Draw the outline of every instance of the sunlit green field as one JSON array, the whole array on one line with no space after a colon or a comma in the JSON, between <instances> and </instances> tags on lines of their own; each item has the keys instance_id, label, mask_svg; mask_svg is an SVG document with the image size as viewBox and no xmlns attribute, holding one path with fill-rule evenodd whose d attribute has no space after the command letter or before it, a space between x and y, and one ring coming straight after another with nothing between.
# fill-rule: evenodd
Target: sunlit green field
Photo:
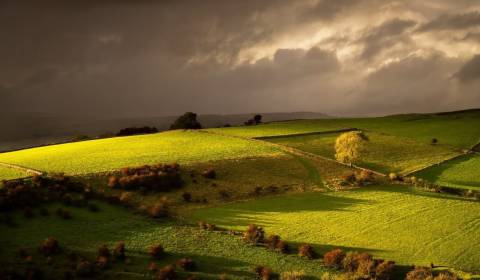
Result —
<instances>
[{"instance_id":1,"label":"sunlit green field","mask_svg":"<svg viewBox=\"0 0 480 280\"><path fill-rule=\"evenodd\" d=\"M386 173L391 172L407 173L452 157L459 154L459 152L446 145L433 145L417 141L410 138L393 136L370 132L365 133L370 140L365 144L365 149L361 155L361 161L359 165L378 171ZM296 148L305 151L331 158L335 158L335 140L341 134L335 133L323 134L303 136L293 136L269 139L268 141Z\"/></svg>"},{"instance_id":2,"label":"sunlit green field","mask_svg":"<svg viewBox=\"0 0 480 280\"><path fill-rule=\"evenodd\" d=\"M0 263L6 265L18 260L15 256L19 248L26 248L28 253L33 254L36 263L45 267L51 267L45 265L45 258L37 253L37 248L46 237L53 236L67 249L76 251L94 261L98 246L106 243L112 246L119 241L126 241L127 255L131 260L131 264L114 264L110 269L106 271L103 279L144 279L151 258L147 254L148 246L158 243L163 245L167 253L163 259L155 262L160 266L171 264L182 258L189 257L195 261L198 268L196 274L203 279L219 279L220 275L225 273L228 279L254 279L253 268L258 265L267 265L277 272L297 270L304 270L307 274L319 277L325 269L316 261L306 261L294 255L287 256L270 251L260 247L246 246L238 237L212 232L202 231L195 227L179 224L172 221L159 221L132 214L122 208L111 206L107 204L99 203L100 212L92 213L85 209L69 208L72 214L72 220L63 220L52 213L58 206L50 206L51 216L45 218L38 215L32 219L26 219L19 215L13 215L18 226L11 228L0 224ZM67 266L63 263L66 257L55 257L53 266L64 270Z\"/></svg>"},{"instance_id":3,"label":"sunlit green field","mask_svg":"<svg viewBox=\"0 0 480 280\"><path fill-rule=\"evenodd\" d=\"M214 160L280 155L281 152L267 145L255 144L245 140L195 131L169 131L155 134L125 137L120 137L42 147L13 152L0 154L0 161L24 166L48 172L64 172L68 174L81 174L114 170L128 166L137 166L145 164L177 162L181 164Z\"/></svg>"},{"instance_id":4,"label":"sunlit green field","mask_svg":"<svg viewBox=\"0 0 480 280\"><path fill-rule=\"evenodd\" d=\"M244 229L249 222L264 226L269 234L278 234L286 240L299 243L306 242L313 244L322 251L332 247L346 247L352 250L369 251L379 257L395 260L401 264L443 265L470 271L480 271L480 245L478 238L480 231L480 203L459 198L413 191L404 186L384 186L380 187L368 187L354 191L327 193L311 193L256 200L202 209L189 214L190 221L205 220L227 228Z\"/></svg>"},{"instance_id":5,"label":"sunlit green field","mask_svg":"<svg viewBox=\"0 0 480 280\"><path fill-rule=\"evenodd\" d=\"M236 127L211 129L214 131L232 135L247 137L259 137L285 135L304 133L319 132L348 128L355 128L389 134L395 136L411 138L423 143L430 143L433 137L438 139L439 143L455 146L461 148L470 148L475 144L480 142L480 127L478 124L480 120L480 111L460 113L448 115L409 115L393 116L377 118L358 118L307 120L271 123L252 127Z\"/></svg>"},{"instance_id":6,"label":"sunlit green field","mask_svg":"<svg viewBox=\"0 0 480 280\"><path fill-rule=\"evenodd\" d=\"M429 168L416 174L417 177L424 178L439 185L446 186L457 187L469 189L480 189L480 155L470 155L458 158L454 160L446 162L440 165Z\"/></svg>"},{"instance_id":7,"label":"sunlit green field","mask_svg":"<svg viewBox=\"0 0 480 280\"><path fill-rule=\"evenodd\" d=\"M19 170L5 167L4 166L0 166L0 181L5 180L15 179L18 178L27 177L28 175L28 174Z\"/></svg>"}]
</instances>

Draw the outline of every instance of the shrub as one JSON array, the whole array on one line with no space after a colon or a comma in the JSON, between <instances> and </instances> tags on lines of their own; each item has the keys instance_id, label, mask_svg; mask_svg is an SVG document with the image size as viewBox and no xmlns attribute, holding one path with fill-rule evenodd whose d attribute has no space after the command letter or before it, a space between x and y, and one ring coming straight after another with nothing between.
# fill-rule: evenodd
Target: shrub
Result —
<instances>
[{"instance_id":1,"label":"shrub","mask_svg":"<svg viewBox=\"0 0 480 280\"><path fill-rule=\"evenodd\" d=\"M377 265L375 271L377 280L389 280L395 268L395 262L391 261L382 261Z\"/></svg>"},{"instance_id":2,"label":"shrub","mask_svg":"<svg viewBox=\"0 0 480 280\"><path fill-rule=\"evenodd\" d=\"M216 226L213 224L207 223L203 221L199 221L198 224L201 230L202 229L212 231L216 230Z\"/></svg>"},{"instance_id":3,"label":"shrub","mask_svg":"<svg viewBox=\"0 0 480 280\"><path fill-rule=\"evenodd\" d=\"M247 229L245 233L243 235L243 239L244 241L249 243L256 244L263 243L265 238L265 234L263 229L253 224L249 224Z\"/></svg>"},{"instance_id":4,"label":"shrub","mask_svg":"<svg viewBox=\"0 0 480 280\"><path fill-rule=\"evenodd\" d=\"M82 260L77 264L75 272L77 276L82 277L92 277L94 273L94 266L87 260Z\"/></svg>"},{"instance_id":5,"label":"shrub","mask_svg":"<svg viewBox=\"0 0 480 280\"><path fill-rule=\"evenodd\" d=\"M109 263L108 261L108 257L100 255L99 257L98 255L96 262L96 266L100 269L105 269L107 268Z\"/></svg>"},{"instance_id":6,"label":"shrub","mask_svg":"<svg viewBox=\"0 0 480 280\"><path fill-rule=\"evenodd\" d=\"M200 129L202 128L201 124L197 121L197 116L195 113L191 112L186 112L186 113L178 118L170 127L171 130L176 129Z\"/></svg>"},{"instance_id":7,"label":"shrub","mask_svg":"<svg viewBox=\"0 0 480 280\"><path fill-rule=\"evenodd\" d=\"M104 244L100 246L97 251L98 252L98 256L102 256L107 258L111 256L110 250L109 249L107 245L105 244Z\"/></svg>"},{"instance_id":8,"label":"shrub","mask_svg":"<svg viewBox=\"0 0 480 280\"><path fill-rule=\"evenodd\" d=\"M192 195L190 193L186 192L185 191L182 195L183 200L186 202L191 202L192 200Z\"/></svg>"},{"instance_id":9,"label":"shrub","mask_svg":"<svg viewBox=\"0 0 480 280\"><path fill-rule=\"evenodd\" d=\"M356 175L356 179L358 183L362 184L367 183L371 183L375 182L375 178L373 173L371 171L367 170L362 170Z\"/></svg>"},{"instance_id":10,"label":"shrub","mask_svg":"<svg viewBox=\"0 0 480 280\"><path fill-rule=\"evenodd\" d=\"M210 168L211 169L208 169L203 172L202 171L202 175L204 178L211 179L215 179L216 177L216 171L214 169Z\"/></svg>"},{"instance_id":11,"label":"shrub","mask_svg":"<svg viewBox=\"0 0 480 280\"><path fill-rule=\"evenodd\" d=\"M298 250L298 255L301 257L308 259L313 259L315 256L316 255L312 246L308 244L304 244L300 246Z\"/></svg>"},{"instance_id":12,"label":"shrub","mask_svg":"<svg viewBox=\"0 0 480 280\"><path fill-rule=\"evenodd\" d=\"M305 279L305 273L302 271L291 271L289 272L285 272L281 273L280 278L280 280L300 280Z\"/></svg>"},{"instance_id":13,"label":"shrub","mask_svg":"<svg viewBox=\"0 0 480 280\"><path fill-rule=\"evenodd\" d=\"M414 270L411 271L407 273L405 280L425 280L429 279L429 280L433 278L431 269L427 267L423 267L419 266L417 267L415 267Z\"/></svg>"},{"instance_id":14,"label":"shrub","mask_svg":"<svg viewBox=\"0 0 480 280\"><path fill-rule=\"evenodd\" d=\"M344 182L346 184L352 184L356 183L356 176L354 172L345 172L341 177L342 182Z\"/></svg>"},{"instance_id":15,"label":"shrub","mask_svg":"<svg viewBox=\"0 0 480 280\"><path fill-rule=\"evenodd\" d=\"M126 254L125 243L122 241L116 244L113 250L113 258L117 260L124 260L126 256Z\"/></svg>"},{"instance_id":16,"label":"shrub","mask_svg":"<svg viewBox=\"0 0 480 280\"><path fill-rule=\"evenodd\" d=\"M172 280L177 279L177 277L173 266L171 265L169 265L164 267L158 271L158 275L157 279L160 280Z\"/></svg>"},{"instance_id":17,"label":"shrub","mask_svg":"<svg viewBox=\"0 0 480 280\"><path fill-rule=\"evenodd\" d=\"M162 245L160 244L156 244L154 245L153 245L149 248L149 252L148 252L150 256L156 259L160 259L164 254L164 249Z\"/></svg>"},{"instance_id":18,"label":"shrub","mask_svg":"<svg viewBox=\"0 0 480 280\"><path fill-rule=\"evenodd\" d=\"M340 249L334 249L324 254L323 259L325 266L335 268L340 268L345 257L345 253Z\"/></svg>"},{"instance_id":19,"label":"shrub","mask_svg":"<svg viewBox=\"0 0 480 280\"><path fill-rule=\"evenodd\" d=\"M49 256L60 253L60 246L58 242L55 238L51 237L48 237L48 238L44 240L42 244L40 249L43 254L47 256Z\"/></svg>"},{"instance_id":20,"label":"shrub","mask_svg":"<svg viewBox=\"0 0 480 280\"><path fill-rule=\"evenodd\" d=\"M164 192L179 188L184 184L181 178L180 169L178 164L167 165L159 164L157 165L147 165L135 168L123 168L121 171L121 175L116 179L112 179L111 185L117 188L128 190L135 190L142 189L145 191L153 191ZM118 179L118 183L114 181Z\"/></svg>"},{"instance_id":21,"label":"shrub","mask_svg":"<svg viewBox=\"0 0 480 280\"><path fill-rule=\"evenodd\" d=\"M177 266L181 268L186 271L191 271L195 270L196 266L193 260L192 260L188 258L184 258L177 261Z\"/></svg>"},{"instance_id":22,"label":"shrub","mask_svg":"<svg viewBox=\"0 0 480 280\"><path fill-rule=\"evenodd\" d=\"M391 172L393 173L389 173L388 178L392 181L396 181L400 180L400 178L398 174Z\"/></svg>"},{"instance_id":23,"label":"shrub","mask_svg":"<svg viewBox=\"0 0 480 280\"><path fill-rule=\"evenodd\" d=\"M434 280L456 280L458 279L457 276L451 273L447 272L441 272L440 274L435 277L434 276Z\"/></svg>"},{"instance_id":24,"label":"shrub","mask_svg":"<svg viewBox=\"0 0 480 280\"><path fill-rule=\"evenodd\" d=\"M258 279L264 280L268 280L272 279L272 271L270 268L263 266L258 266L256 267L255 267L254 271L256 274Z\"/></svg>"},{"instance_id":25,"label":"shrub","mask_svg":"<svg viewBox=\"0 0 480 280\"><path fill-rule=\"evenodd\" d=\"M350 272L356 272L362 276L366 275L370 275L374 268L374 263L373 258L370 254L366 253L351 252L347 252L343 260L342 264L345 271Z\"/></svg>"},{"instance_id":26,"label":"shrub","mask_svg":"<svg viewBox=\"0 0 480 280\"><path fill-rule=\"evenodd\" d=\"M125 205L127 205L131 203L132 202L133 194L130 192L122 192L119 197L119 201Z\"/></svg>"},{"instance_id":27,"label":"shrub","mask_svg":"<svg viewBox=\"0 0 480 280\"><path fill-rule=\"evenodd\" d=\"M168 202L166 197L163 197L161 200L156 203L149 209L149 213L151 217L156 218L167 217L168 215Z\"/></svg>"},{"instance_id":28,"label":"shrub","mask_svg":"<svg viewBox=\"0 0 480 280\"><path fill-rule=\"evenodd\" d=\"M146 126L142 127L129 127L122 129L117 133L116 132L116 136L126 136L142 134L146 134L157 133L158 131L159 130L155 127L151 127Z\"/></svg>"},{"instance_id":29,"label":"shrub","mask_svg":"<svg viewBox=\"0 0 480 280\"><path fill-rule=\"evenodd\" d=\"M265 241L266 244L268 248L284 253L288 253L289 249L288 245L285 241L281 240L280 236L276 235L270 235Z\"/></svg>"}]
</instances>

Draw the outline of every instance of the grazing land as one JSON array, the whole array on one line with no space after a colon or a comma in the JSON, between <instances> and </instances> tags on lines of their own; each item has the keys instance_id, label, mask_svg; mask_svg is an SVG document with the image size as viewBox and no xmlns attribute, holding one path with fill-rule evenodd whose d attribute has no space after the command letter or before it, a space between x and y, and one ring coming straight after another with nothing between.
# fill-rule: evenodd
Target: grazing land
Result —
<instances>
[{"instance_id":1,"label":"grazing land","mask_svg":"<svg viewBox=\"0 0 480 280\"><path fill-rule=\"evenodd\" d=\"M281 152L267 145L253 145L248 141L240 139L193 131L182 131L178 130L148 135L121 137L79 142L42 147L0 154L0 161L29 167L48 172L63 172L70 175L74 175L110 171L119 169L128 166L136 166L148 164L177 162L181 164L224 159L231 159L279 155Z\"/></svg>"},{"instance_id":2,"label":"grazing land","mask_svg":"<svg viewBox=\"0 0 480 280\"><path fill-rule=\"evenodd\" d=\"M301 194L256 200L203 209L192 212L189 217L190 221L205 220L230 229L243 229L249 222L264 226L267 233L278 234L286 240L298 243L307 242L316 246L322 253L333 247L343 247L354 250L371 252L376 256L388 259L393 259L404 265L412 264L427 265L431 263L472 271L480 271L480 253L480 244L478 240L480 233L479 203L454 197L412 191L403 186L386 185L388 186L370 187L346 192Z\"/></svg>"},{"instance_id":3,"label":"grazing land","mask_svg":"<svg viewBox=\"0 0 480 280\"><path fill-rule=\"evenodd\" d=\"M13 179L25 177L29 176L29 174L20 170L2 166L0 164L0 181L4 180L8 180Z\"/></svg>"},{"instance_id":4,"label":"grazing land","mask_svg":"<svg viewBox=\"0 0 480 280\"><path fill-rule=\"evenodd\" d=\"M433 145L417 141L410 138L394 136L371 132L367 132L366 135L369 140L365 145L365 149L361 154L361 159L360 166L372 169L384 173L395 172L403 174L437 163L455 156L459 154L459 152L446 145ZM337 133L331 133L329 134L324 134L301 136L293 136L269 139L268 141L296 148L304 151L335 159L335 151L334 147L336 138L341 134Z\"/></svg>"},{"instance_id":5,"label":"grazing land","mask_svg":"<svg viewBox=\"0 0 480 280\"><path fill-rule=\"evenodd\" d=\"M445 186L469 189L480 189L480 154L475 154L473 155L468 155L461 157L455 159L427 169L415 174L418 176L440 185Z\"/></svg>"}]
</instances>

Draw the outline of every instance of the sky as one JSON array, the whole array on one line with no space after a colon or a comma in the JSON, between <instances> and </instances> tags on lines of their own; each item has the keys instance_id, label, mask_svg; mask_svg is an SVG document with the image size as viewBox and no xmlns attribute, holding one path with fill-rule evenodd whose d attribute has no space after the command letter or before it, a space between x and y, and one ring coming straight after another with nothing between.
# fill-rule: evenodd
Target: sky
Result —
<instances>
[{"instance_id":1,"label":"sky","mask_svg":"<svg viewBox=\"0 0 480 280\"><path fill-rule=\"evenodd\" d=\"M420 1L366 0L71 0L0 0L0 105L3 112L53 112L125 117L174 115L189 111L200 113L229 114L234 113L311 111L340 116L370 116L416 112L435 112L480 107L480 0L424 0Z\"/></svg>"}]
</instances>

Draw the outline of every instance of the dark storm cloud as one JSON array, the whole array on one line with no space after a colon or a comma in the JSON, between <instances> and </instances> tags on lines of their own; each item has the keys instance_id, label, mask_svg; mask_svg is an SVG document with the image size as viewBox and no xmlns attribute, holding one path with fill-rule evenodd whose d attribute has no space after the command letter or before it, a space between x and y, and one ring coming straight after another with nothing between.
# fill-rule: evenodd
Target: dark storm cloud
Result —
<instances>
[{"instance_id":1,"label":"dark storm cloud","mask_svg":"<svg viewBox=\"0 0 480 280\"><path fill-rule=\"evenodd\" d=\"M473 27L480 27L480 14L477 10L472 12L465 13L459 14L448 14L442 15L435 19L419 27L418 31L422 32L426 32L436 30L461 30Z\"/></svg>"},{"instance_id":2,"label":"dark storm cloud","mask_svg":"<svg viewBox=\"0 0 480 280\"><path fill-rule=\"evenodd\" d=\"M128 115L167 115L190 111L202 113L234 113L254 111L286 111L303 110L322 111L332 114L372 114L396 112L405 106L412 110L444 107L435 95L448 95L452 109L467 102L451 96L470 96L469 103L480 106L480 98L464 92L479 92L473 82L459 94L449 91L455 72L459 80L467 81L468 63L460 70L461 66L475 54L478 13L469 0L451 1L310 0L306 1L274 0L262 1L178 0L44 0L2 0L0 4L0 86L0 102L6 110L78 112L93 114ZM472 29L458 38L473 51L455 52L455 45L440 45L427 37L445 30L460 30L468 27ZM412 32L418 25L423 32ZM431 76L422 74L430 68ZM390 102L397 99L394 107Z\"/></svg>"},{"instance_id":3,"label":"dark storm cloud","mask_svg":"<svg viewBox=\"0 0 480 280\"><path fill-rule=\"evenodd\" d=\"M474 80L480 79L480 55L476 55L464 65L462 67L455 75L456 78L463 82L470 82Z\"/></svg>"}]
</instances>

